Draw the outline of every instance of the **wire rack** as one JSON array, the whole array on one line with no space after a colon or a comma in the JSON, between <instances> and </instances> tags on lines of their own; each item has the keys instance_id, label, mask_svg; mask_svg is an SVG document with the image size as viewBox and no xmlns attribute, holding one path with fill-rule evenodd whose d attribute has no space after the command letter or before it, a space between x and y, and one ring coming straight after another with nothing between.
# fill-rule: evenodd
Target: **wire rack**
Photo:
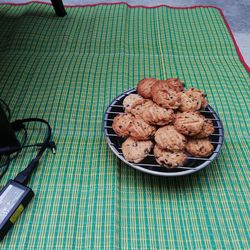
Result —
<instances>
[{"instance_id":1,"label":"wire rack","mask_svg":"<svg viewBox=\"0 0 250 250\"><path fill-rule=\"evenodd\" d=\"M209 104L204 110L200 110L201 114L212 121L215 131L209 138L214 147L213 153L208 157L200 158L202 157L194 157L190 155L186 152L187 158L183 166L179 166L175 168L167 168L162 166L157 163L155 159L152 150L150 153L144 160L139 163L135 164L127 161L124 157L121 148L122 144L126 139L117 136L112 128L112 125L114 117L121 113L124 113L123 104L122 106L123 100L128 94L137 93L134 88L125 92L114 99L108 107L105 113L104 118L104 132L106 139L107 143L115 155L125 163L130 166L136 169L149 174L161 176L178 176L190 174L194 173L208 166L211 162L215 160L219 153L223 144L224 138L224 132L222 123L219 117L212 107Z\"/></svg>"}]
</instances>

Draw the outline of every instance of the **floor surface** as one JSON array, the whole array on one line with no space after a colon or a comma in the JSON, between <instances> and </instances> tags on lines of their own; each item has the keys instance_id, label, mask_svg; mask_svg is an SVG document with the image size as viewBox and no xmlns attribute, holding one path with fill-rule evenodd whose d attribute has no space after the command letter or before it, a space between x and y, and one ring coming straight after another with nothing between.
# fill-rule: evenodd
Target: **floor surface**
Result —
<instances>
[{"instance_id":1,"label":"floor surface","mask_svg":"<svg viewBox=\"0 0 250 250\"><path fill-rule=\"evenodd\" d=\"M220 7L223 11L230 26L245 60L248 65L250 65L250 4L250 0L201 0L158 0L154 1L150 0L122 0L132 5L142 5L153 6L162 4L166 4L172 6L181 6L204 5L211 5ZM86 4L90 4L103 2L107 2L111 3L114 2L118 2L119 0L108 1L98 0L64 0L64 5ZM0 0L0 3L9 2L21 3L22 2L28 2L31 0ZM39 0L41 1L48 2L48 0Z\"/></svg>"}]
</instances>

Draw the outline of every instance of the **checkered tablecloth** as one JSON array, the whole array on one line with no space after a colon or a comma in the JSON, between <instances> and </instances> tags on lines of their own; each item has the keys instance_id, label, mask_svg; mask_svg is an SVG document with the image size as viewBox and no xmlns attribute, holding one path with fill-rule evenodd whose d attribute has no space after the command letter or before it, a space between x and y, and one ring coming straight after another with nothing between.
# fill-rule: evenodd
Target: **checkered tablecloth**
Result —
<instances>
[{"instance_id":1,"label":"checkered tablecloth","mask_svg":"<svg viewBox=\"0 0 250 250\"><path fill-rule=\"evenodd\" d=\"M35 4L21 6L0 5L0 95L11 107L13 118L40 117L48 120L53 128L53 138L56 142L58 150L55 156L47 152L29 185L34 191L36 196L0 245L0 249L91 249L250 249L249 231L250 225L249 212L249 154L249 93L250 79L249 74L240 61L230 34L219 11L213 8L173 9L165 7L155 8L130 8L125 4L67 9L68 15L63 18L56 17L51 6ZM122 92L133 87L144 77L153 77L162 79L170 77L178 77L184 81L187 87L194 86L203 90L208 94L209 103L218 113L224 125L225 133L225 142L220 155L212 165L196 174L178 178L160 178L141 173L120 162L112 153L106 144L102 127L103 114L109 102ZM1 187L26 166L34 154L34 148L22 152L18 158L12 163L8 172L0 182ZM39 128L29 126L29 144L43 138Z\"/></svg>"}]
</instances>

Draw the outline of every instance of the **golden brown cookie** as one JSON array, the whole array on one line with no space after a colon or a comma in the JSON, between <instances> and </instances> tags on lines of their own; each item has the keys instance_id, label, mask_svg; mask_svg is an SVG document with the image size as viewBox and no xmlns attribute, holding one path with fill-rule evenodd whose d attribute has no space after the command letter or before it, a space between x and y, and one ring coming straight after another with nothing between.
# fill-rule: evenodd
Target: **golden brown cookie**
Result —
<instances>
[{"instance_id":1,"label":"golden brown cookie","mask_svg":"<svg viewBox=\"0 0 250 250\"><path fill-rule=\"evenodd\" d=\"M125 159L130 162L138 163L148 156L149 153L153 147L153 142L151 141L139 141L129 137L123 142L122 147L122 151Z\"/></svg>"},{"instance_id":2,"label":"golden brown cookie","mask_svg":"<svg viewBox=\"0 0 250 250\"><path fill-rule=\"evenodd\" d=\"M137 94L132 94L128 95L128 96L124 98L123 103L123 107L124 105L125 112L130 113L132 108L145 102L145 99L139 95Z\"/></svg>"},{"instance_id":3,"label":"golden brown cookie","mask_svg":"<svg viewBox=\"0 0 250 250\"><path fill-rule=\"evenodd\" d=\"M143 104L137 105L133 108L132 108L130 112L132 112L130 113L137 117L140 116L138 117L142 117L143 112L151 106L154 105L154 102L148 99L145 99L145 102Z\"/></svg>"},{"instance_id":4,"label":"golden brown cookie","mask_svg":"<svg viewBox=\"0 0 250 250\"><path fill-rule=\"evenodd\" d=\"M200 157L206 157L212 154L214 148L209 139L190 139L187 144L186 147L187 152L191 155L193 156Z\"/></svg>"},{"instance_id":5,"label":"golden brown cookie","mask_svg":"<svg viewBox=\"0 0 250 250\"><path fill-rule=\"evenodd\" d=\"M182 151L178 152L173 152L161 149L157 144L156 144L154 148L154 152L155 158L158 164L159 164L162 166L164 166L170 168L174 168L178 166L183 166L184 163L186 159L186 156Z\"/></svg>"},{"instance_id":6,"label":"golden brown cookie","mask_svg":"<svg viewBox=\"0 0 250 250\"><path fill-rule=\"evenodd\" d=\"M152 136L154 135L155 131L155 127L152 126L146 123L143 119L139 118L134 118L133 117L132 122L128 129L129 131L130 136L137 140L147 140Z\"/></svg>"},{"instance_id":7,"label":"golden brown cookie","mask_svg":"<svg viewBox=\"0 0 250 250\"><path fill-rule=\"evenodd\" d=\"M204 120L200 115L198 112L184 112L182 113L177 113L174 124L174 126L177 130L179 132L182 134L190 136L196 135L201 132L201 130L204 124Z\"/></svg>"},{"instance_id":8,"label":"golden brown cookie","mask_svg":"<svg viewBox=\"0 0 250 250\"><path fill-rule=\"evenodd\" d=\"M151 88L157 81L157 79L153 78L147 78L143 79L139 82L137 86L137 90L138 94L145 98L150 98L152 97L151 92Z\"/></svg>"},{"instance_id":9,"label":"golden brown cookie","mask_svg":"<svg viewBox=\"0 0 250 250\"><path fill-rule=\"evenodd\" d=\"M191 88L189 89L185 92L187 96L188 96L192 99L195 100L200 103L201 107L201 108L205 108L208 105L208 101L205 99L206 95L204 92L195 88Z\"/></svg>"},{"instance_id":10,"label":"golden brown cookie","mask_svg":"<svg viewBox=\"0 0 250 250\"><path fill-rule=\"evenodd\" d=\"M160 106L170 109L176 109L180 106L181 102L181 93L177 93L177 92L170 88L169 87L167 83L166 85L166 81L157 81L152 87L152 95L153 101L157 103Z\"/></svg>"},{"instance_id":11,"label":"golden brown cookie","mask_svg":"<svg viewBox=\"0 0 250 250\"><path fill-rule=\"evenodd\" d=\"M214 127L212 121L208 119L204 118L204 124L201 130L202 131L193 137L196 138L205 138L209 136L214 133Z\"/></svg>"},{"instance_id":12,"label":"golden brown cookie","mask_svg":"<svg viewBox=\"0 0 250 250\"><path fill-rule=\"evenodd\" d=\"M155 140L158 145L163 149L165 149L171 151L182 151L185 147L186 143L186 139L184 135L180 134L172 125L167 125L169 126L165 126L158 129L155 134Z\"/></svg>"},{"instance_id":13,"label":"golden brown cookie","mask_svg":"<svg viewBox=\"0 0 250 250\"><path fill-rule=\"evenodd\" d=\"M179 109L181 112L192 111L196 111L200 109L201 107L202 101L198 99L197 101L197 98L193 98L193 96L189 96L185 93L182 93L181 96L181 103L179 107Z\"/></svg>"},{"instance_id":14,"label":"golden brown cookie","mask_svg":"<svg viewBox=\"0 0 250 250\"><path fill-rule=\"evenodd\" d=\"M116 116L113 121L112 127L115 132L118 136L125 137L129 135L129 131L128 129L132 122L133 116L130 114L120 114Z\"/></svg>"},{"instance_id":15,"label":"golden brown cookie","mask_svg":"<svg viewBox=\"0 0 250 250\"><path fill-rule=\"evenodd\" d=\"M176 78L170 78L166 80L166 83L170 89L174 90L176 92L183 92L184 88L184 84L183 83L180 79Z\"/></svg>"},{"instance_id":16,"label":"golden brown cookie","mask_svg":"<svg viewBox=\"0 0 250 250\"><path fill-rule=\"evenodd\" d=\"M147 122L148 124L162 126L166 125L170 123L174 120L174 111L170 109L168 109L168 110L159 106L155 104L154 104L145 109L142 115L143 120Z\"/></svg>"}]
</instances>

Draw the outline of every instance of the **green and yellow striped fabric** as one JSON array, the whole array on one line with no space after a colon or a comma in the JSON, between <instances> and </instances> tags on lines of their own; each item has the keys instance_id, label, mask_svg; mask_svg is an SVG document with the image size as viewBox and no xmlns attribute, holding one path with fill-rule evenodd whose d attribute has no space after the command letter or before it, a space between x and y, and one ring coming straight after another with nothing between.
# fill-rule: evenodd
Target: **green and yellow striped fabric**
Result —
<instances>
[{"instance_id":1,"label":"green and yellow striped fabric","mask_svg":"<svg viewBox=\"0 0 250 250\"><path fill-rule=\"evenodd\" d=\"M164 7L148 9L144 8L130 8L125 4L67 9L68 15L63 18L56 17L51 6L35 4L21 6L0 5L0 95L11 107L13 118L40 117L48 120L53 128L53 136L58 148L56 156L47 152L29 184L36 196L0 245L1 249L146 249L250 249L249 230L250 226L249 195L249 106L250 76L239 59L231 37L219 11L213 8L175 9ZM178 77L184 81L187 87L192 86L202 89L207 93L210 104L215 108L223 122L225 131L225 143L217 160L207 168L193 175L177 178L163 178L147 175L135 170L120 162L112 153L106 144L102 128L103 115L107 106L118 94L133 87L144 77L153 77L157 78ZM9 170L0 183L1 187L24 168L34 154L34 149L25 149L11 165ZM29 125L29 144L43 139L45 130Z\"/></svg>"}]
</instances>

